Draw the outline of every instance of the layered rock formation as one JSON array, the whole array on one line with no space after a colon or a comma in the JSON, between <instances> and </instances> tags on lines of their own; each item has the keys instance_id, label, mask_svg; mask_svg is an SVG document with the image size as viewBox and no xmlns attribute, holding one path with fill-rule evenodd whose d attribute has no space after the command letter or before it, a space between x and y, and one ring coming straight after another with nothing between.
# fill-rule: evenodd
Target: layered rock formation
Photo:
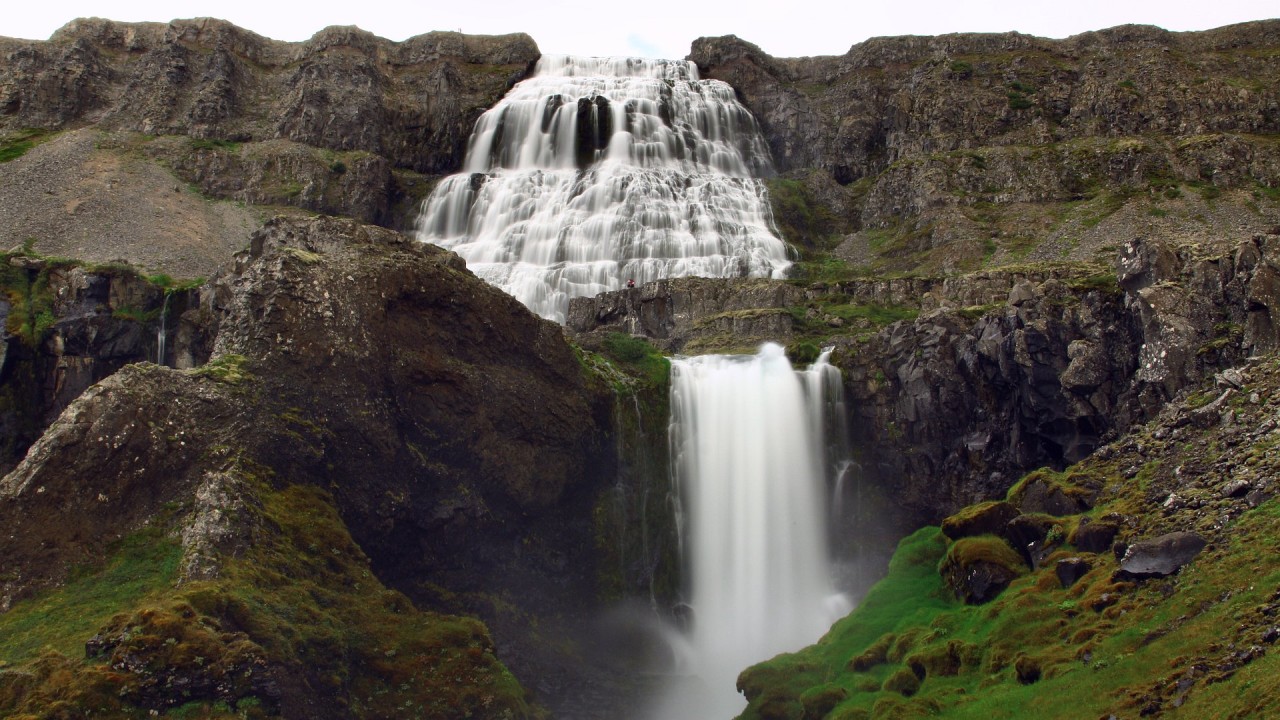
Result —
<instances>
[{"instance_id":1,"label":"layered rock formation","mask_svg":"<svg viewBox=\"0 0 1280 720\"><path fill-rule=\"evenodd\" d=\"M250 203L289 205L394 226L408 226L430 183L423 177L457 170L475 119L530 70L540 53L527 35L484 37L437 31L394 44L353 27L329 27L302 44L272 41L217 19L131 24L94 19L72 21L46 42L0 39L0 132L65 130L89 126L105 131L140 133L147 137L124 139L207 195Z\"/></svg>"}]
</instances>

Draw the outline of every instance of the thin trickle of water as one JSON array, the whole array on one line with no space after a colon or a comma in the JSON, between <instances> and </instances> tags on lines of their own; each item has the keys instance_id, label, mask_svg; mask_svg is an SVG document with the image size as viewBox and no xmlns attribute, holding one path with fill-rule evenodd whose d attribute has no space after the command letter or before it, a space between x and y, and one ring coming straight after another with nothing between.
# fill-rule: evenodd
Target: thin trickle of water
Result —
<instances>
[{"instance_id":1,"label":"thin trickle of water","mask_svg":"<svg viewBox=\"0 0 1280 720\"><path fill-rule=\"evenodd\" d=\"M156 365L165 365L167 333L167 315L171 294L166 291L159 318L159 322L157 330L157 348Z\"/></svg>"},{"instance_id":2,"label":"thin trickle of water","mask_svg":"<svg viewBox=\"0 0 1280 720\"><path fill-rule=\"evenodd\" d=\"M839 388L839 372L823 359L806 371L794 371L780 346L766 343L755 356L705 356L672 360L672 435L678 483L687 508L686 527L692 627L688 632L697 682L686 682L666 700L653 716L662 720L693 718L730 718L746 704L735 689L735 677L747 666L816 641L849 606L834 589L826 526L826 501L830 471L824 440L832 379Z\"/></svg>"},{"instance_id":3,"label":"thin trickle of water","mask_svg":"<svg viewBox=\"0 0 1280 720\"><path fill-rule=\"evenodd\" d=\"M563 323L569 299L659 279L687 276L728 277L782 277L789 264L785 244L777 237L761 177L773 174L768 152L754 119L725 82L698 79L696 64L687 61L543 56L534 75L515 86L502 101L479 118L469 144L464 173L445 179L425 202L418 223L418 238L456 251L476 274L511 294L540 315Z\"/></svg>"}]
</instances>

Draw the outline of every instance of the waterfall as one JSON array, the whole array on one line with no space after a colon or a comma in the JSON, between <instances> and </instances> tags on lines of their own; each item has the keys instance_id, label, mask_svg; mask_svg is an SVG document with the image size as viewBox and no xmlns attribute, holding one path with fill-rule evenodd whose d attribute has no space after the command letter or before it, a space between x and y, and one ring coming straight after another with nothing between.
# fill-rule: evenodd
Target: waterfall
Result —
<instances>
[{"instance_id":1,"label":"waterfall","mask_svg":"<svg viewBox=\"0 0 1280 720\"><path fill-rule=\"evenodd\" d=\"M849 610L846 601L834 591L827 541L825 500L831 467L823 435L832 379L839 388L839 371L827 363L825 355L807 371L794 372L780 345L765 344L756 356L705 356L673 359L671 440L680 491L687 504L685 540L691 595L693 665L705 689L677 693L655 716L662 720L733 717L746 705L735 689L736 675L748 665L816 641L837 618Z\"/></svg>"},{"instance_id":2,"label":"waterfall","mask_svg":"<svg viewBox=\"0 0 1280 720\"><path fill-rule=\"evenodd\" d=\"M165 365L167 332L167 314L171 293L166 290L159 318L159 323L157 331L157 354L156 365Z\"/></svg>"},{"instance_id":3,"label":"waterfall","mask_svg":"<svg viewBox=\"0 0 1280 720\"><path fill-rule=\"evenodd\" d=\"M737 101L733 89L724 82L698 79L696 64L687 61L543 56L533 76L515 85L507 96L478 120L469 143L464 173L444 179L424 204L417 225L419 239L456 251L477 275L508 292L543 317L564 322L569 299L620 289L631 279L639 283L671 277L783 277L789 264L785 244L776 235L762 177L773 173L768 151L752 115Z\"/></svg>"}]
</instances>

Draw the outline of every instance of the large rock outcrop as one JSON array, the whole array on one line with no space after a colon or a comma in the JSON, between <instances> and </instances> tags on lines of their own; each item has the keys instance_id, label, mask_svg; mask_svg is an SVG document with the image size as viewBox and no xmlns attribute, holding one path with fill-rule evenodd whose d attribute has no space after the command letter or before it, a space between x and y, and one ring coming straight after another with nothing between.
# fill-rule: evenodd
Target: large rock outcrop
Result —
<instances>
[{"instance_id":1,"label":"large rock outcrop","mask_svg":"<svg viewBox=\"0 0 1280 720\"><path fill-rule=\"evenodd\" d=\"M833 362L843 369L849 400L851 442L859 456L863 483L893 489L893 503L907 510L912 522L937 521L968 503L1000 497L1019 476L1042 465L1060 467L1082 460L1119 433L1150 418L1187 387L1254 354L1276 348L1277 236L1262 234L1221 255L1134 239L1118 252L1115 274L1096 267L1048 266L984 272L955 277L854 280L805 287L748 280L678 280L571 302L568 326L582 337L615 331L647 335L670 350L747 351L763 340L834 345ZM877 326L867 320L846 322L834 313L869 318L875 308L910 312L914 318Z\"/></svg>"},{"instance_id":2,"label":"large rock outcrop","mask_svg":"<svg viewBox=\"0 0 1280 720\"><path fill-rule=\"evenodd\" d=\"M875 38L855 45L844 56L778 59L733 36L695 40L690 56L705 76L730 82L758 119L780 170L822 166L843 183L874 175L904 158L985 146L1029 146L1087 138L1151 135L1192 136L1214 133L1273 134L1279 131L1274 78L1280 69L1274 56L1251 51L1280 44L1280 22L1271 20L1194 33L1171 33L1155 27L1128 25L1053 41L1017 33Z\"/></svg>"},{"instance_id":3,"label":"large rock outcrop","mask_svg":"<svg viewBox=\"0 0 1280 720\"><path fill-rule=\"evenodd\" d=\"M275 42L220 20L204 18L167 23L121 23L97 19L76 20L58 31L46 42L0 40L0 121L6 129L30 128L60 129L94 122L104 128L240 142L282 139L335 151L365 151L425 173L439 173L457 167L475 119L531 68L540 53L528 35L472 36L436 31L395 44L353 27L330 27L301 43Z\"/></svg>"},{"instance_id":4,"label":"large rock outcrop","mask_svg":"<svg viewBox=\"0 0 1280 720\"><path fill-rule=\"evenodd\" d=\"M180 318L181 352L201 363L200 337L211 338L212 360L192 371L133 364L98 384L70 405L0 486L5 606L63 579L71 568L105 554L115 540L148 524L185 524L205 529L191 536L185 565L192 581L218 577L217 565L251 544L209 519L211 498L242 495L213 480L232 476L280 490L306 485L324 490L379 580L430 606L480 614L494 626L499 655L530 681L559 672L568 661L530 632L530 617L548 632L566 632L596 601L592 506L614 473L609 391L585 372L556 325L534 317L515 301L471 275L455 255L382 229L341 219L277 220L266 224L237 262L200 290L201 302ZM251 494L230 506L262 504Z\"/></svg>"},{"instance_id":5,"label":"large rock outcrop","mask_svg":"<svg viewBox=\"0 0 1280 720\"><path fill-rule=\"evenodd\" d=\"M179 205L180 194L164 199L161 190L181 192L183 183L207 196L257 205L291 206L402 229L411 228L420 202L432 185L431 177L455 171L461 164L474 121L532 68L540 53L528 35L474 36L438 31L394 43L352 27L330 27L301 43L273 41L220 20L204 18L167 23L122 23L98 19L74 20L45 42L0 38L0 141L23 134L44 143L64 131L93 129L96 160L54 182L53 193L79 181L76 175L100 174L104 163L140 166L144 157L153 167L113 173L103 195L118 190L146 195L155 206ZM71 217L69 234L50 227L49 217L31 217L24 207L50 205L50 199L34 191L22 202L0 203L8 237L39 239L42 251L69 254L65 233L84 243L84 233ZM137 219L106 212L106 229L127 236L137 234ZM113 256L173 271L140 246ZM38 181L74 159L50 151L53 168L37 173ZM18 194L26 181L0 168L0 177L13 180ZM95 209L104 198L94 196L82 211ZM178 183L151 177L168 171ZM67 207L71 215L73 198L59 198ZM187 207L186 215L211 214Z\"/></svg>"}]
</instances>

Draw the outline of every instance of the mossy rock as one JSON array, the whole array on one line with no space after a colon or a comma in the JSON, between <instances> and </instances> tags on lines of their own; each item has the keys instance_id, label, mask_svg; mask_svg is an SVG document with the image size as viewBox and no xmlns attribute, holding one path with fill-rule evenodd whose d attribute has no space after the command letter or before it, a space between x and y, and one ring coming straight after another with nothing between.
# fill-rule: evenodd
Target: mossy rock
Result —
<instances>
[{"instance_id":1,"label":"mossy rock","mask_svg":"<svg viewBox=\"0 0 1280 720\"><path fill-rule=\"evenodd\" d=\"M1000 534L1008 522L1019 515L1019 511L1012 504L1002 501L989 501L970 506L943 520L941 527L944 534L951 540L987 534Z\"/></svg>"},{"instance_id":2,"label":"mossy rock","mask_svg":"<svg viewBox=\"0 0 1280 720\"><path fill-rule=\"evenodd\" d=\"M850 659L847 667L856 672L864 672L877 665L887 661L889 651L896 639L896 634L888 633L878 639L860 654Z\"/></svg>"},{"instance_id":3,"label":"mossy rock","mask_svg":"<svg viewBox=\"0 0 1280 720\"><path fill-rule=\"evenodd\" d=\"M1064 475L1045 468L1030 473L1012 487L1008 492L1007 501L1025 513L1038 513L1062 517L1085 512L1092 508L1096 493L1097 480L1091 476L1077 473Z\"/></svg>"},{"instance_id":4,"label":"mossy rock","mask_svg":"<svg viewBox=\"0 0 1280 720\"><path fill-rule=\"evenodd\" d=\"M1020 654L1015 660L1014 665L1015 672L1018 682L1025 685L1034 683L1040 680L1042 674L1042 670L1038 661L1024 654Z\"/></svg>"},{"instance_id":5,"label":"mossy rock","mask_svg":"<svg viewBox=\"0 0 1280 720\"><path fill-rule=\"evenodd\" d=\"M910 668L903 667L888 677L881 689L887 692L894 692L906 697L910 697L920 690L920 680Z\"/></svg>"},{"instance_id":6,"label":"mossy rock","mask_svg":"<svg viewBox=\"0 0 1280 720\"><path fill-rule=\"evenodd\" d=\"M1086 522L1082 521L1069 536L1069 542L1082 552L1103 553L1110 551L1119 532L1119 526L1115 523L1108 521L1098 521Z\"/></svg>"},{"instance_id":7,"label":"mossy rock","mask_svg":"<svg viewBox=\"0 0 1280 720\"><path fill-rule=\"evenodd\" d=\"M915 674L923 680L928 677L948 677L957 675L963 670L976 667L980 664L982 653L980 648L975 644L957 640L950 640L945 643L924 648L908 656L905 661Z\"/></svg>"},{"instance_id":8,"label":"mossy rock","mask_svg":"<svg viewBox=\"0 0 1280 720\"><path fill-rule=\"evenodd\" d=\"M804 710L804 719L809 720L823 720L831 711L848 697L849 693L845 688L835 685L826 685L812 688L801 694L800 700Z\"/></svg>"},{"instance_id":9,"label":"mossy rock","mask_svg":"<svg viewBox=\"0 0 1280 720\"><path fill-rule=\"evenodd\" d=\"M982 604L995 598L1015 579L1027 571L1027 567L1022 558L1002 539L993 535L986 535L960 539L952 544L939 567L944 583L959 599L967 604Z\"/></svg>"}]
</instances>

